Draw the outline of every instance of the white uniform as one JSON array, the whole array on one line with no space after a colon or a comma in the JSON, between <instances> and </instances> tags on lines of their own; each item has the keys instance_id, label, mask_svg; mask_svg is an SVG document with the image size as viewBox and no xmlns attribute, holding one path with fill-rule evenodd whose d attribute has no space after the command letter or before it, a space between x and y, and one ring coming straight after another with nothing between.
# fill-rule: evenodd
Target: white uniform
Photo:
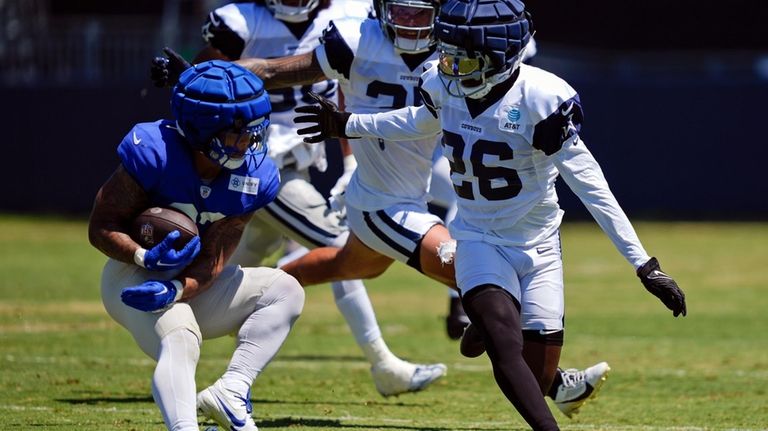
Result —
<instances>
[{"instance_id":1,"label":"white uniform","mask_svg":"<svg viewBox=\"0 0 768 431\"><path fill-rule=\"evenodd\" d=\"M582 119L581 107L577 93L563 80L541 69L523 64L511 79L496 86L482 102L450 96L445 90L434 62L422 77L426 106L376 115L352 115L346 129L348 136L386 136L392 139L412 139L442 130L444 154L451 163L451 176L458 198L458 213L450 228L451 234L459 243L456 255L457 283L462 292L487 283L498 285L510 291L523 305L523 329L562 329L562 266L557 233L564 213L557 204L555 181L559 173L582 201L625 258L637 268L649 259L626 216L617 203L606 182L599 166L578 135Z\"/></svg>"},{"instance_id":2,"label":"white uniform","mask_svg":"<svg viewBox=\"0 0 768 431\"><path fill-rule=\"evenodd\" d=\"M437 217L427 212L427 204L433 154L439 130L430 136L419 139L397 142L374 138L353 139L349 141L358 164L346 191L347 217L351 229L365 244L383 254L403 262L411 258L421 239L432 226L442 221ZM434 53L427 53L407 63L402 56L396 54L392 42L384 35L376 19L368 19L361 25L353 21L336 21L323 35L323 44L315 53L326 76L338 79L345 98L346 111L367 113L380 112L421 103L417 87L425 62L436 57Z\"/></svg>"},{"instance_id":3,"label":"white uniform","mask_svg":"<svg viewBox=\"0 0 768 431\"><path fill-rule=\"evenodd\" d=\"M232 58L228 50L234 52L241 51L233 58L272 58L309 53L319 45L319 39L329 22L347 17L356 17L361 20L367 17L368 9L363 2L346 2L332 1L329 7L320 11L304 33L298 36L292 33L285 23L275 18L266 6L250 2L228 4L213 11L203 29L203 37ZM337 99L336 84L332 79L311 85L269 90L272 112L270 116L271 123L268 133L269 154L277 163L279 168L294 163L296 169L301 170L314 165L323 172L327 165L324 153L324 146L305 144L296 132L294 108L309 104L308 92L313 91L333 100Z\"/></svg>"},{"instance_id":4,"label":"white uniform","mask_svg":"<svg viewBox=\"0 0 768 431\"><path fill-rule=\"evenodd\" d=\"M330 209L324 198L309 181L308 168L313 164L323 171L326 161L319 151L324 146L303 144L293 121L295 107L314 101L306 96L309 90L330 98L336 98L336 82L328 79L318 85L289 88L283 91L269 90L273 109L267 142L270 148L270 155L276 159L281 175L280 189L275 200L255 214L230 262L252 266L274 250L269 248L281 241L280 232L310 248L321 246L342 247L346 242L348 230L340 213ZM366 1L332 0L328 8L320 10L302 35L295 36L286 24L274 18L265 7L251 3L232 4L219 9L209 17L203 32L212 34L206 39L230 58L251 57L269 58L306 53L316 48L320 42L319 38L332 21L355 22L356 29L367 16L373 4ZM360 280L345 280L330 283L336 304L369 362L376 387L385 396L423 389L446 372L443 364L424 365L413 364L396 357L384 343L373 308L364 286ZM297 32L301 24L290 25Z\"/></svg>"}]
</instances>

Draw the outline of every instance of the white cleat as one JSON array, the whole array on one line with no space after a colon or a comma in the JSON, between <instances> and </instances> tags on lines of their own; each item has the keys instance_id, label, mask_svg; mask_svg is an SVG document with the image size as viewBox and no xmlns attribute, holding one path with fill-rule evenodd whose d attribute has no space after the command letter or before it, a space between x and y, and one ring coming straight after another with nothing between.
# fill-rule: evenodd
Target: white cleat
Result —
<instances>
[{"instance_id":1,"label":"white cleat","mask_svg":"<svg viewBox=\"0 0 768 431\"><path fill-rule=\"evenodd\" d=\"M197 407L201 414L215 421L220 426L227 430L236 431L259 431L251 416L252 410L252 405L250 399L250 388L244 396L230 391L224 387L220 380L197 394Z\"/></svg>"},{"instance_id":2,"label":"white cleat","mask_svg":"<svg viewBox=\"0 0 768 431\"><path fill-rule=\"evenodd\" d=\"M561 412L570 418L579 411L580 407L590 399L594 399L605 381L611 369L606 362L601 362L583 370L570 369L566 370L559 370L562 378L562 382L558 388L554 402Z\"/></svg>"},{"instance_id":3,"label":"white cleat","mask_svg":"<svg viewBox=\"0 0 768 431\"><path fill-rule=\"evenodd\" d=\"M443 363L434 364L414 364L400 360L375 365L371 367L371 371L375 385L380 394L386 397L411 392L417 392L427 388L431 384L439 379L446 374L447 368Z\"/></svg>"}]
</instances>

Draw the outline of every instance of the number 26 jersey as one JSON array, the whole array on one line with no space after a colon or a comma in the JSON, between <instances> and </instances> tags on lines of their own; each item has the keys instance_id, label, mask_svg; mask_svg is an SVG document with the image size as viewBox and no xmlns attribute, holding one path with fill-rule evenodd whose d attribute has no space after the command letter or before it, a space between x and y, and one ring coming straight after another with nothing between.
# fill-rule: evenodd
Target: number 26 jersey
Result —
<instances>
[{"instance_id":1,"label":"number 26 jersey","mask_svg":"<svg viewBox=\"0 0 768 431\"><path fill-rule=\"evenodd\" d=\"M582 114L578 95L565 81L546 71L523 64L508 80L495 86L485 98L479 100L449 96L434 65L424 72L422 88L426 106L438 115L443 133L443 153L451 164L451 177L458 200L458 214L451 226L451 235L458 239L476 239L504 245L526 246L545 239L559 227L563 212L559 207L554 183L559 173L555 156L564 146L578 145Z\"/></svg>"}]
</instances>

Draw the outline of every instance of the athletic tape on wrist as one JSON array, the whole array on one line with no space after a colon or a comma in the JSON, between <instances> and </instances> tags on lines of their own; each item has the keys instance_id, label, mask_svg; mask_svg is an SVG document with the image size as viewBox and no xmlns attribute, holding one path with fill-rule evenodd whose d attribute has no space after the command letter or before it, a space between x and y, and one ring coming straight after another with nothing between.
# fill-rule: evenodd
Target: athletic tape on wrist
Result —
<instances>
[{"instance_id":1,"label":"athletic tape on wrist","mask_svg":"<svg viewBox=\"0 0 768 431\"><path fill-rule=\"evenodd\" d=\"M144 261L145 255L147 251L146 249L140 247L135 251L134 256L134 260L135 264L143 268L146 268Z\"/></svg>"}]
</instances>

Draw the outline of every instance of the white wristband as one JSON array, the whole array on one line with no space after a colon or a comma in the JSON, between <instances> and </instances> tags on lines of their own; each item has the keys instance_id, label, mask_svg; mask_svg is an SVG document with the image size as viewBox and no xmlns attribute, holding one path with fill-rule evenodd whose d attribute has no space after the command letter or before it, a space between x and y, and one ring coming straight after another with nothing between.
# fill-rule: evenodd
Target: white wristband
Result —
<instances>
[{"instance_id":1,"label":"white wristband","mask_svg":"<svg viewBox=\"0 0 768 431\"><path fill-rule=\"evenodd\" d=\"M176 287L177 291L176 295L174 299L174 303L181 299L183 292L184 286L182 282L178 280L174 279L169 281Z\"/></svg>"},{"instance_id":2,"label":"white wristband","mask_svg":"<svg viewBox=\"0 0 768 431\"><path fill-rule=\"evenodd\" d=\"M146 268L144 261L145 253L146 255L147 250L141 247L140 247L135 251L134 256L134 260L135 264L143 268Z\"/></svg>"},{"instance_id":3,"label":"white wristband","mask_svg":"<svg viewBox=\"0 0 768 431\"><path fill-rule=\"evenodd\" d=\"M350 154L348 155L343 157L343 168L344 172L352 171L356 169L357 167L357 163L355 158L354 155Z\"/></svg>"}]
</instances>

